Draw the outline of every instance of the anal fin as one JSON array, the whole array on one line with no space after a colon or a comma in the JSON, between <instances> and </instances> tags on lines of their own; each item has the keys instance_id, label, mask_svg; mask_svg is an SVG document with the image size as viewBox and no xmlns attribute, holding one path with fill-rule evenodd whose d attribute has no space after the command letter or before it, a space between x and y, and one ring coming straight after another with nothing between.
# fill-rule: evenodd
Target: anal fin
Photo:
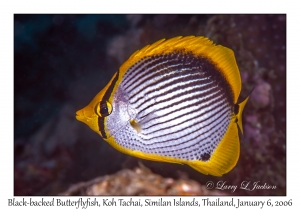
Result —
<instances>
[{"instance_id":1,"label":"anal fin","mask_svg":"<svg viewBox=\"0 0 300 210\"><path fill-rule=\"evenodd\" d=\"M240 144L237 125L234 121L234 119L232 119L228 127L228 129L223 138L211 156L211 158L207 161L195 160L197 161L188 161L188 165L198 171L204 174L208 174L216 176L221 176L224 174L229 172L236 164L239 158L240 152Z\"/></svg>"}]
</instances>

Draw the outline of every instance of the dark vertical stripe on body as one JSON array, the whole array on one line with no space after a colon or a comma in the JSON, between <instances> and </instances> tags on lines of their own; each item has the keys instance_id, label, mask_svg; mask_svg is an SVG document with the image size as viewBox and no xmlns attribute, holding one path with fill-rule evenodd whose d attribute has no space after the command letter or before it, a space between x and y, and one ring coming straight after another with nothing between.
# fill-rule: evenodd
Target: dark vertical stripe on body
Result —
<instances>
[{"instance_id":1,"label":"dark vertical stripe on body","mask_svg":"<svg viewBox=\"0 0 300 210\"><path fill-rule=\"evenodd\" d=\"M200 103L198 102L200 101L195 102L192 104L187 105L179 108L177 109L172 110L169 112L167 112L160 116L158 116L152 119L157 119L162 118L179 111L182 110L186 109L187 110L192 106L194 106L201 105L201 109L203 109L211 107L212 109L217 107L218 106L220 106L220 104L214 105L216 104L215 101L211 100L208 104ZM154 126L156 126L160 124L163 124L168 123L174 120L175 119L171 119L169 120L165 120L165 121L150 125L150 126L143 128L146 130ZM179 115L178 114L176 119L178 119L185 116L189 116L188 115L187 113L182 113L184 114ZM213 110L207 110L209 111L197 115L197 117L201 117L208 113L207 112L211 112ZM214 96L210 98L211 99L213 99ZM148 121L143 122L146 124L147 122ZM190 120L194 118L189 119Z\"/></svg>"},{"instance_id":2,"label":"dark vertical stripe on body","mask_svg":"<svg viewBox=\"0 0 300 210\"><path fill-rule=\"evenodd\" d=\"M150 93L153 92L159 83L159 82L167 80L171 78L178 79L183 82L189 79L189 77L182 77L182 75L190 74L191 77L202 79L204 78L208 78L208 81L213 81L214 85L218 85L220 89L224 92L228 101L233 102L233 92L231 87L222 72L213 61L205 57L195 55L191 53L187 53L180 51L176 52L144 58L137 66L134 65L128 69L124 76L123 80L127 80L128 75L131 75L133 71L136 77L131 77L131 81L126 82L127 84L122 83L124 88L129 94L129 98L132 99L137 93L133 94L134 90L140 87L146 88L153 87ZM146 81L154 81L149 84L145 85ZM139 67L144 64L146 65L142 68ZM149 73L149 68L152 70ZM153 63L150 61L155 60ZM148 74L152 75L147 77ZM159 89L163 89L160 86ZM201 84L201 81L198 82ZM135 103L135 101L131 103Z\"/></svg>"},{"instance_id":3,"label":"dark vertical stripe on body","mask_svg":"<svg viewBox=\"0 0 300 210\"><path fill-rule=\"evenodd\" d=\"M226 120L227 114L226 116L227 111L228 110L224 109L218 113L221 117L220 118L213 120L210 121L199 129L200 130L206 127L210 127L212 129L217 126L211 126L214 122L219 121L221 121ZM165 141L160 141L160 143L165 142L167 142L172 141L177 142L175 141L185 137L186 136L190 135L192 133L188 133L185 135L183 135L179 137L175 137L171 139L171 138ZM159 138L165 136L169 136L178 132L178 131L171 132L171 131L167 134L160 135L153 137L155 138ZM194 125L195 126L205 122L209 120L207 119L203 119L203 120L195 122ZM165 130L170 129L170 131L172 127L177 126L175 125L170 125L169 127L161 129L161 130ZM169 146L164 146L166 147L170 147L178 145L176 144L174 143ZM152 133L159 133L160 130L156 130L156 131ZM197 116L191 119L190 120L199 118ZM183 130L188 128L189 127L185 127L181 129ZM210 130L206 131L208 132L212 131ZM200 137L203 133L200 135L199 135ZM177 144L179 145L180 144L182 143ZM191 138L190 140L192 140ZM151 145L150 143L149 145Z\"/></svg>"},{"instance_id":4,"label":"dark vertical stripe on body","mask_svg":"<svg viewBox=\"0 0 300 210\"><path fill-rule=\"evenodd\" d=\"M171 67L170 66L172 65L168 65L169 61L158 60L153 63L148 64L138 72L137 73L136 77L133 77L129 83L125 85L125 88L128 89L129 92L137 87L144 84L145 82L150 81L154 78L163 73L159 71L163 69L167 66ZM148 66L151 64L153 64L152 66Z\"/></svg>"},{"instance_id":5,"label":"dark vertical stripe on body","mask_svg":"<svg viewBox=\"0 0 300 210\"><path fill-rule=\"evenodd\" d=\"M200 91L204 91L208 89L207 87L201 87L199 88L195 88L194 90L186 91L185 93L187 97L182 97L182 93L179 93L174 95L170 97L159 101L160 102L155 102L150 105L141 108L140 113L142 113L146 110L150 108L152 106L157 104L161 104L165 102L171 102L166 106L162 106L156 111L160 110L175 106L176 105L180 104L188 100L191 100L199 98L203 101L199 101L199 105L200 103L204 103L209 100L208 99L206 96L210 94L216 93L214 96L215 98L223 93L217 94L213 89L215 87L211 87L211 90L209 90L205 92L201 92ZM187 94L194 93L196 89L198 92L199 90L200 93L196 95L196 94L190 96ZM152 99L152 98L148 99L143 102L145 104ZM170 101L174 99L178 99L180 101L172 102ZM159 95L158 95L154 97L153 98L157 98L161 96ZM166 91L166 93L170 92L171 91ZM179 89L181 88L180 86Z\"/></svg>"},{"instance_id":6,"label":"dark vertical stripe on body","mask_svg":"<svg viewBox=\"0 0 300 210\"><path fill-rule=\"evenodd\" d=\"M110 85L108 89L106 91L101 101L108 101L109 97L110 97L116 83L118 79L119 75L119 71L117 71L117 73ZM104 117L98 117L98 119L99 131L100 131L103 138L107 138L107 136L105 132L104 123Z\"/></svg>"},{"instance_id":7,"label":"dark vertical stripe on body","mask_svg":"<svg viewBox=\"0 0 300 210\"><path fill-rule=\"evenodd\" d=\"M175 88L170 90L170 92L175 91L178 89L182 89L186 87L187 86L189 87L195 85L195 86L199 84L200 82L200 80L202 81L205 79L199 79L197 80L195 77L195 73L193 74L187 74L187 76L175 76L173 75L165 76L156 81L153 82L144 88L151 88L149 91L145 92L145 95L147 95L166 88L177 83L179 85ZM131 103L137 103L142 97L140 97L136 99L131 101ZM130 96L129 100L133 99L139 93L135 93ZM164 82L163 86L162 84L161 86L160 82ZM164 93L165 96L168 93ZM205 85L205 83L202 84ZM159 96L161 95L156 95Z\"/></svg>"}]
</instances>

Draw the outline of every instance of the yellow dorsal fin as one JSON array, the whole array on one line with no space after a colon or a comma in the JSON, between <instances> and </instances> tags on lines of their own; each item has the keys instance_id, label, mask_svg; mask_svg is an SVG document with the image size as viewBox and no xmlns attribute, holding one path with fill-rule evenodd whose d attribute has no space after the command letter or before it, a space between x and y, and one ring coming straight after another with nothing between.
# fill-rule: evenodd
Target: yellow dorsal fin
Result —
<instances>
[{"instance_id":1,"label":"yellow dorsal fin","mask_svg":"<svg viewBox=\"0 0 300 210\"><path fill-rule=\"evenodd\" d=\"M128 68L145 57L163 54L171 53L175 51L181 51L185 53L190 53L207 58L216 65L230 85L233 92L234 99L233 103L236 104L239 95L241 90L241 82L240 73L238 68L236 62L233 51L231 49L224 47L220 45L215 45L212 41L207 38L202 36L198 37L192 36L187 36L185 37L180 36L169 39L162 39L150 45L148 45L132 54L128 60L120 67L120 78L124 75Z\"/></svg>"},{"instance_id":2,"label":"yellow dorsal fin","mask_svg":"<svg viewBox=\"0 0 300 210\"><path fill-rule=\"evenodd\" d=\"M243 133L242 118L242 114L245 106L250 96L250 94L246 99L239 104L239 109L237 115L237 120L238 120L237 122L238 126L241 131L242 135Z\"/></svg>"}]
</instances>

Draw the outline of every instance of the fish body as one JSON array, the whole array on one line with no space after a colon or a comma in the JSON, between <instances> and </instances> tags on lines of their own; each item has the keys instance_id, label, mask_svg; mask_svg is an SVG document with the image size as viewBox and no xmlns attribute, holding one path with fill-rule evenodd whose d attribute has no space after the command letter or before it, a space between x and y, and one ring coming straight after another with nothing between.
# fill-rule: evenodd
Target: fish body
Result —
<instances>
[{"instance_id":1,"label":"fish body","mask_svg":"<svg viewBox=\"0 0 300 210\"><path fill-rule=\"evenodd\" d=\"M242 113L248 98L239 104L237 102L241 89L241 82L240 73L236 63L233 51L220 45L216 45L205 37L186 36L188 37L176 37L168 40L162 39L135 52L120 68L105 87L101 90L87 106L76 113L76 118L86 124L112 146L121 152L137 157L149 160L183 164L187 164L201 173L219 176L229 172L236 164L240 155L239 128L243 133L242 124Z\"/></svg>"}]
</instances>

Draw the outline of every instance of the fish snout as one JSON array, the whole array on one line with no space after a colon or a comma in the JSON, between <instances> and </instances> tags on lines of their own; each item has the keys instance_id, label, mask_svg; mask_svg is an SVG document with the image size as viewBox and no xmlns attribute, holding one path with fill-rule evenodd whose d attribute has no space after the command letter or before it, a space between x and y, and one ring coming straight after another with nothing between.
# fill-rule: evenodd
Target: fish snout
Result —
<instances>
[{"instance_id":1,"label":"fish snout","mask_svg":"<svg viewBox=\"0 0 300 210\"><path fill-rule=\"evenodd\" d=\"M80 121L82 121L82 120L84 116L84 112L82 108L80 111L79 109L76 113L76 119Z\"/></svg>"}]
</instances>

